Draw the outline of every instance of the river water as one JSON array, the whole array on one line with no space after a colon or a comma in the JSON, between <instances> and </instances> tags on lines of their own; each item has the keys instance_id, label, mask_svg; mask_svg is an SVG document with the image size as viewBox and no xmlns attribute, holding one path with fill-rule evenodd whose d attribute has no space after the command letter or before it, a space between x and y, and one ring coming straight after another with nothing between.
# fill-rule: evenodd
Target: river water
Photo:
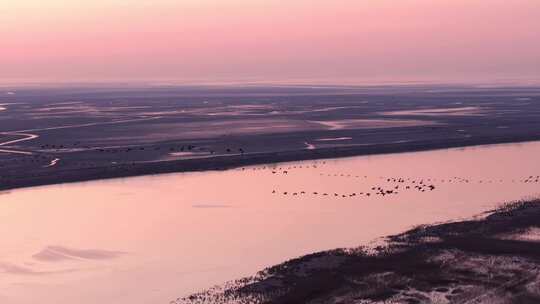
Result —
<instances>
[{"instance_id":1,"label":"river water","mask_svg":"<svg viewBox=\"0 0 540 304\"><path fill-rule=\"evenodd\" d=\"M540 191L537 177L540 173L540 142L498 145L467 148L288 163L244 168L218 172L183 173L37 187L0 193L0 303L121 303L166 303L178 297L234 279L253 274L264 268L304 254L341 247L354 247L375 241L386 235L398 233L416 225L472 217L507 201L536 196Z\"/></svg>"}]
</instances>

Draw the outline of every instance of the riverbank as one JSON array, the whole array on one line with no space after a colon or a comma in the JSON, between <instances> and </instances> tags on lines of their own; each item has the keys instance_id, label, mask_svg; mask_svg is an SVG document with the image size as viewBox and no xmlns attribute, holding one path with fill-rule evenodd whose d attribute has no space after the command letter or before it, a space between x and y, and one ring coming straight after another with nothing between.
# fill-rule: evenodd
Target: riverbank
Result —
<instances>
[{"instance_id":1,"label":"riverbank","mask_svg":"<svg viewBox=\"0 0 540 304\"><path fill-rule=\"evenodd\" d=\"M501 203L521 198L536 197L540 180L540 141L520 144L505 144L409 153L390 154L255 166L223 171L213 171L184 174L166 174L39 187L1 192L1 230L14 232L4 238L4 252L0 265L4 269L4 296L29 304L36 298L59 304L76 302L85 304L117 302L138 304L163 303L233 280L253 275L260 270L306 254L341 248L354 248L361 245L373 245L372 241L403 232L421 224L433 224L466 218L494 209ZM71 259L64 256L65 249L74 252L92 252L113 253L110 259ZM50 251L61 260L43 258ZM93 290L91 298L85 297L89 287ZM140 278L146 278L142 290ZM494 165L494 160L505 160ZM64 249L57 255L56 248Z\"/></svg>"},{"instance_id":2,"label":"riverbank","mask_svg":"<svg viewBox=\"0 0 540 304\"><path fill-rule=\"evenodd\" d=\"M251 153L203 157L190 159L110 164L106 166L76 167L54 167L52 171L49 166L45 166L39 170L18 170L10 172L4 171L0 176L0 191L28 187L116 178L120 178L169 173L217 170L224 170L246 166L298 161L328 159L346 157L370 155L412 152L486 145L527 142L540 140L540 135L534 134L484 137L430 140L401 143L390 143L367 145L344 146L327 148L309 149L261 153Z\"/></svg>"},{"instance_id":3,"label":"riverbank","mask_svg":"<svg viewBox=\"0 0 540 304\"><path fill-rule=\"evenodd\" d=\"M540 298L540 199L508 204L474 219L428 226L421 226L401 234L388 237L386 244L373 248L340 249L312 254L271 267L250 278L241 279L220 287L177 300L173 303L321 303L537 303Z\"/></svg>"}]
</instances>

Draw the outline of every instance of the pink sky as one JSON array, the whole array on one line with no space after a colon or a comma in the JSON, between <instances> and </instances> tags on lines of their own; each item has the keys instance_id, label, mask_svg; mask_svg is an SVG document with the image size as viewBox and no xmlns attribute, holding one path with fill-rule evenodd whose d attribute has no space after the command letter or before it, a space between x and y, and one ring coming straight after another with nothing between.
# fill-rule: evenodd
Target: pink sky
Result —
<instances>
[{"instance_id":1,"label":"pink sky","mask_svg":"<svg viewBox=\"0 0 540 304\"><path fill-rule=\"evenodd\" d=\"M4 0L0 6L0 80L41 81L177 80L200 81L291 81L303 79L342 81L367 80L389 80L480 81L511 78L540 79L540 0L245 0Z\"/></svg>"}]
</instances>

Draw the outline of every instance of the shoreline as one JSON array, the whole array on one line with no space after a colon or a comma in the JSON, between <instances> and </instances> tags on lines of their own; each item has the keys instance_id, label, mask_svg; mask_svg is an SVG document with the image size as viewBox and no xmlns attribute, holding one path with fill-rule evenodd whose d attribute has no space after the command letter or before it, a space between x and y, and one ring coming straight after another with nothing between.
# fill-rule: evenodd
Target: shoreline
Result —
<instances>
[{"instance_id":1,"label":"shoreline","mask_svg":"<svg viewBox=\"0 0 540 304\"><path fill-rule=\"evenodd\" d=\"M386 244L374 248L364 247L323 251L302 256L265 269L253 276L236 280L171 302L175 304L236 303L268 303L277 304L310 303L316 304L331 303L412 303L538 303L540 299L540 211L540 199L503 204L495 210L483 212L482 217L427 225L421 225L399 234L386 237Z\"/></svg>"},{"instance_id":2,"label":"shoreline","mask_svg":"<svg viewBox=\"0 0 540 304\"><path fill-rule=\"evenodd\" d=\"M0 180L0 191L4 191L32 187L110 179L123 178L172 173L197 172L232 169L247 166L299 161L319 160L363 156L427 151L456 148L463 148L499 144L513 144L540 141L540 134L532 135L519 135L492 137L483 137L433 140L402 143L389 143L370 145L359 145L340 147L269 152L240 155L232 155L190 159L162 161L128 164L118 164L105 167L100 167L61 169L56 168L51 172L42 172L13 177L5 177Z\"/></svg>"}]
</instances>

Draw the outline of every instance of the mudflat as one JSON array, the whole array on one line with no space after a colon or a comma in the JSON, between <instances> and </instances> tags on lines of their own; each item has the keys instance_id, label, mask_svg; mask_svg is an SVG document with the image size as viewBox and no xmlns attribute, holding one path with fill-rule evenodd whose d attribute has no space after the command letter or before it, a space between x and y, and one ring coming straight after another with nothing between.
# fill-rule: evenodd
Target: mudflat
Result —
<instances>
[{"instance_id":1,"label":"mudflat","mask_svg":"<svg viewBox=\"0 0 540 304\"><path fill-rule=\"evenodd\" d=\"M420 226L404 233L388 237L386 244L373 248L339 249L307 255L264 270L255 276L234 281L222 286L186 297L177 299L174 303L472 303L536 303L540 301L539 279L540 271L540 201L510 203L477 219L446 223L430 226Z\"/></svg>"},{"instance_id":2,"label":"mudflat","mask_svg":"<svg viewBox=\"0 0 540 304\"><path fill-rule=\"evenodd\" d=\"M224 169L254 164L424 150L453 147L538 140L540 136L540 87L479 87L452 85L407 85L360 87L354 86L290 86L185 86L179 87L123 86L37 87L5 88L0 91L0 189L99 179L174 172Z\"/></svg>"}]
</instances>

